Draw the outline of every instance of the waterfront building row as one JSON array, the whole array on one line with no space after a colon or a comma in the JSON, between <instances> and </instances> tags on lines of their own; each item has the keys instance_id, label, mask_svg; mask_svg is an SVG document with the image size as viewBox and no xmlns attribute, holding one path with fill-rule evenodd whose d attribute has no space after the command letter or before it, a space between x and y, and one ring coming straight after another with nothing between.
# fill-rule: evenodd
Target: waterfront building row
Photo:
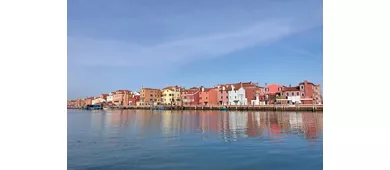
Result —
<instances>
[{"instance_id":1,"label":"waterfront building row","mask_svg":"<svg viewBox=\"0 0 390 170\"><path fill-rule=\"evenodd\" d=\"M71 100L68 101L68 107L82 107L86 105L92 105L97 104L119 106L137 105L141 106L150 105L169 105L176 106L201 105L206 106L225 105L259 105L282 104L288 104L292 105L297 104L322 104L321 85L310 82L306 80L295 86L287 86L275 84L269 84L265 83L262 87L258 83L250 82L242 82L230 84L219 84L212 87L193 87L188 89L178 86L169 86L162 89L141 87L139 92L135 92L128 90L119 90L95 97L88 97L83 99Z\"/></svg>"}]
</instances>

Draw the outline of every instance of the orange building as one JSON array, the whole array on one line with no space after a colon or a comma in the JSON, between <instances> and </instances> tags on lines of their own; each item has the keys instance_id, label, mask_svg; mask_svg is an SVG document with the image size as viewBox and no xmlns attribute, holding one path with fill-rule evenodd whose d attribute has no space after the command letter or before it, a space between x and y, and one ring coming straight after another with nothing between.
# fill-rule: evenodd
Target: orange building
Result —
<instances>
[{"instance_id":1,"label":"orange building","mask_svg":"<svg viewBox=\"0 0 390 170\"><path fill-rule=\"evenodd\" d=\"M144 88L142 87L140 91L140 100L137 105L158 105L162 103L161 100L162 94L160 89L148 88Z\"/></svg>"},{"instance_id":2,"label":"orange building","mask_svg":"<svg viewBox=\"0 0 390 170\"><path fill-rule=\"evenodd\" d=\"M200 95L199 99L199 103L203 105L218 105L218 97L217 99L218 89L216 88L207 88L201 87Z\"/></svg>"}]
</instances>

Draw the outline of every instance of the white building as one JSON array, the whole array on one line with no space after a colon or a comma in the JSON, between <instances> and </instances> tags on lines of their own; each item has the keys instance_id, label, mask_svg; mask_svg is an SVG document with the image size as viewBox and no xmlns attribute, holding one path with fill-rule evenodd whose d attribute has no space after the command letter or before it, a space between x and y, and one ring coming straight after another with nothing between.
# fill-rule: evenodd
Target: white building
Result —
<instances>
[{"instance_id":1,"label":"white building","mask_svg":"<svg viewBox=\"0 0 390 170\"><path fill-rule=\"evenodd\" d=\"M245 90L242 86L242 83L239 88L238 86L231 85L232 90L230 91L228 91L229 99L229 105L247 105L247 99L245 95Z\"/></svg>"},{"instance_id":2,"label":"white building","mask_svg":"<svg viewBox=\"0 0 390 170\"><path fill-rule=\"evenodd\" d=\"M108 96L107 97L107 102L113 102L113 94L114 96L115 92L110 92Z\"/></svg>"}]
</instances>

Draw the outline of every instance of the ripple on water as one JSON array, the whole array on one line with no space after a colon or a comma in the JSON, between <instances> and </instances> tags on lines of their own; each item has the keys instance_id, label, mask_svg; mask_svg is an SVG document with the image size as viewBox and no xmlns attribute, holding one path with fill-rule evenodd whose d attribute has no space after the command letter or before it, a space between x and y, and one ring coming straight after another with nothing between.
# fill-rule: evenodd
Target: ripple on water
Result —
<instances>
[{"instance_id":1,"label":"ripple on water","mask_svg":"<svg viewBox=\"0 0 390 170\"><path fill-rule=\"evenodd\" d=\"M68 114L68 169L103 169L108 170L113 169L287 169L292 170L297 169L301 170L308 169L322 169L322 113L284 113L262 112L220 112L216 111L202 112L182 111L184 112L171 111L157 112L129 110L125 111L111 111L108 115L103 111L97 111L92 115L87 112L79 113L75 110Z\"/></svg>"}]
</instances>

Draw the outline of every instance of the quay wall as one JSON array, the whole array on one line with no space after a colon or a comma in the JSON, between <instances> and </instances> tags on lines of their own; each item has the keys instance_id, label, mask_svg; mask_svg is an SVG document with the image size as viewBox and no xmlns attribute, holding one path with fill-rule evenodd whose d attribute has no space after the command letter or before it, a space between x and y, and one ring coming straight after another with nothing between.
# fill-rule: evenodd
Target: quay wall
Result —
<instances>
[{"instance_id":1,"label":"quay wall","mask_svg":"<svg viewBox=\"0 0 390 170\"><path fill-rule=\"evenodd\" d=\"M165 105L159 106L118 106L110 107L107 109L134 109L155 110L208 110L219 110L226 109L229 111L323 111L323 105L311 105L313 104L304 105L300 104L302 105L239 105L219 106L221 105L213 106L204 106L200 105L194 106L163 106Z\"/></svg>"}]
</instances>

